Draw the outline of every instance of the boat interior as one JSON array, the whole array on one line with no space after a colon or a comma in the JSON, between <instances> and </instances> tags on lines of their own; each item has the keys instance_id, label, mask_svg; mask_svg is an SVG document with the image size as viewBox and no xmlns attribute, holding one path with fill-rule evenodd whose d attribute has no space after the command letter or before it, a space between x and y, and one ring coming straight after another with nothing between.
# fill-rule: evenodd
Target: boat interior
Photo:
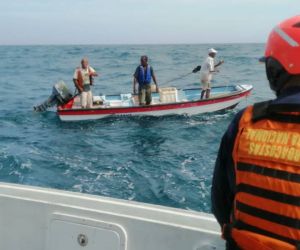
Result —
<instances>
[{"instance_id":1,"label":"boat interior","mask_svg":"<svg viewBox=\"0 0 300 250\"><path fill-rule=\"evenodd\" d=\"M177 89L173 87L166 87L164 88L160 88L159 93L153 92L152 95L152 101L151 105L155 105L173 103L196 101L200 100L201 88L185 89ZM123 107L132 107L139 106L139 100L138 95L134 95L130 93L126 94L110 95L105 95L93 96L93 108L97 109L98 108ZM235 85L228 85L230 86L215 87L211 89L210 99L226 96L234 92L242 90L241 86ZM72 109L81 109L80 100L80 96L75 97Z\"/></svg>"}]
</instances>

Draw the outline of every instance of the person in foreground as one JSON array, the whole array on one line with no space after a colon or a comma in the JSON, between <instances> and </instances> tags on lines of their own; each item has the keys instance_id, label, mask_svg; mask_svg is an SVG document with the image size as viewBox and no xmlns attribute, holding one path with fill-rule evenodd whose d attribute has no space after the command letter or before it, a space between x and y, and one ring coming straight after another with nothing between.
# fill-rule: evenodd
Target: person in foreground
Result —
<instances>
[{"instance_id":1,"label":"person in foreground","mask_svg":"<svg viewBox=\"0 0 300 250\"><path fill-rule=\"evenodd\" d=\"M158 92L159 91L156 78L153 69L148 63L148 57L144 55L145 56L141 56L140 62L141 64L137 67L135 72L133 76L134 77L133 82L133 93L136 94L136 83L138 82L139 86L138 87L139 101L140 105L150 105L152 100L151 79L152 78L156 86L156 92Z\"/></svg>"},{"instance_id":2,"label":"person in foreground","mask_svg":"<svg viewBox=\"0 0 300 250\"><path fill-rule=\"evenodd\" d=\"M217 54L217 51L214 49L212 48L208 50L208 56L202 64L200 74L200 78L202 86L201 99L203 99L205 94L206 99L210 97L211 82L212 80L213 73L218 72L214 69L216 68L225 62L222 59L219 63L215 64L215 58Z\"/></svg>"},{"instance_id":3,"label":"person in foreground","mask_svg":"<svg viewBox=\"0 0 300 250\"><path fill-rule=\"evenodd\" d=\"M223 236L227 242L227 249L262 249L293 250L300 249L300 15L284 21L274 28L269 37L266 47L264 61L266 68L266 72L270 87L276 94L277 98L273 100L254 104L237 114L222 139L215 167L212 185L212 211L222 228Z\"/></svg>"},{"instance_id":4,"label":"person in foreground","mask_svg":"<svg viewBox=\"0 0 300 250\"><path fill-rule=\"evenodd\" d=\"M81 96L81 107L84 108L92 108L93 104L93 97L91 89L91 85L93 85L93 77L99 76L98 75L94 69L90 66L87 58L83 58L81 61L81 67L79 67L75 70L73 78L73 81L78 92Z\"/></svg>"}]
</instances>

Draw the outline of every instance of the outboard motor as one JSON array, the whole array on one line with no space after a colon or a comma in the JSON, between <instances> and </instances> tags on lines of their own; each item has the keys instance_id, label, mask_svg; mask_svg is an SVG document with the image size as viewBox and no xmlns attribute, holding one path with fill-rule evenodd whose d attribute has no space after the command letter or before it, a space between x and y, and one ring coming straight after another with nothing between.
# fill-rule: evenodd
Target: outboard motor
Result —
<instances>
[{"instance_id":1,"label":"outboard motor","mask_svg":"<svg viewBox=\"0 0 300 250\"><path fill-rule=\"evenodd\" d=\"M41 104L37 106L34 106L34 111L39 112L43 112L47 110L47 109L56 105L58 106L66 103L73 98L73 96L67 86L63 81L59 81L61 82L56 83L53 87L51 96L45 101Z\"/></svg>"}]
</instances>

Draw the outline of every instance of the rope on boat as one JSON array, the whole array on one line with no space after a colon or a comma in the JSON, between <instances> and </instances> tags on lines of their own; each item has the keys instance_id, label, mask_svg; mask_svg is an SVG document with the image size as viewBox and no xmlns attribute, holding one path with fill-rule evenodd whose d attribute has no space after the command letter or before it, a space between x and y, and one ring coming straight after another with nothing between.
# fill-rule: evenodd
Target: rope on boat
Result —
<instances>
[{"instance_id":1,"label":"rope on boat","mask_svg":"<svg viewBox=\"0 0 300 250\"><path fill-rule=\"evenodd\" d=\"M186 74L180 76L167 81L159 85L165 85L171 82L182 79L192 74L194 72L190 72Z\"/></svg>"},{"instance_id":2,"label":"rope on boat","mask_svg":"<svg viewBox=\"0 0 300 250\"><path fill-rule=\"evenodd\" d=\"M164 85L171 82L182 79L194 73L196 73L200 71L201 70L201 66L199 65L197 66L192 70L193 71L186 74L180 76L167 81L159 85Z\"/></svg>"}]
</instances>

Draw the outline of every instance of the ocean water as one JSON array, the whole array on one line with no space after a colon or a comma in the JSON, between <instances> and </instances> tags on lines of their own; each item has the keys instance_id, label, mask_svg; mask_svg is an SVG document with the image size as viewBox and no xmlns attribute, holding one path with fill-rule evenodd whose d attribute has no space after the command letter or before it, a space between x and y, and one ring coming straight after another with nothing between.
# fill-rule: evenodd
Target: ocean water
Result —
<instances>
[{"instance_id":1,"label":"ocean water","mask_svg":"<svg viewBox=\"0 0 300 250\"><path fill-rule=\"evenodd\" d=\"M264 44L208 44L206 45L118 45L112 46L99 45L89 46L0 46L0 175L0 181L46 187L118 198L206 212L210 212L210 191L214 164L222 135L235 114L246 105L274 97L273 93L269 90L263 67L257 60L264 52ZM199 74L194 74L165 85L169 80L188 73L196 66L202 63L209 47L214 47L219 51L218 58L226 61L214 79L214 86L245 83L254 85L254 89L250 97L238 105L236 109L227 112L194 116L141 117L111 117L96 121L67 123L60 121L53 109L44 113L33 113L33 106L42 103L51 93L52 85L62 79L73 89L72 76L82 57L88 57L91 65L102 75L95 80L94 94L112 94L132 91L132 76L141 55L147 54L154 69L160 86L197 87L199 83Z\"/></svg>"}]
</instances>

